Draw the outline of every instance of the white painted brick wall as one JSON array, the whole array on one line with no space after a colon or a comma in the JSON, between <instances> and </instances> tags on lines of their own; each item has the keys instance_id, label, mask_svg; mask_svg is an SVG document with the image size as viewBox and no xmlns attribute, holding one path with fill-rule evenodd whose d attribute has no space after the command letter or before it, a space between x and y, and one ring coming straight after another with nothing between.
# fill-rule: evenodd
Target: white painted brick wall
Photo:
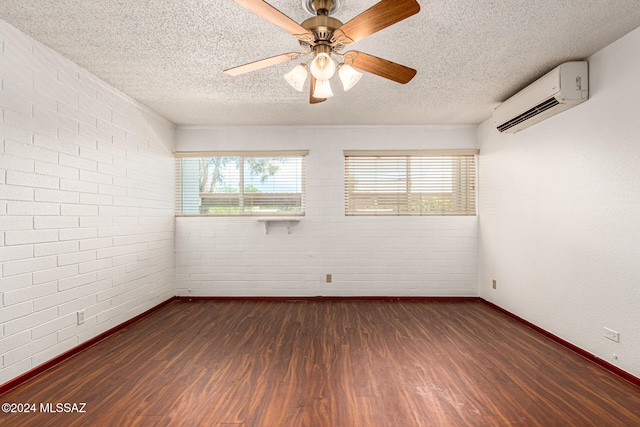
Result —
<instances>
[{"instance_id":1,"label":"white painted brick wall","mask_svg":"<svg viewBox=\"0 0 640 427\"><path fill-rule=\"evenodd\" d=\"M174 277L173 160L172 156L173 126L79 67L0 20L0 384L129 319L175 295ZM85 310L85 324L76 325L77 310Z\"/></svg>"},{"instance_id":2,"label":"white painted brick wall","mask_svg":"<svg viewBox=\"0 0 640 427\"><path fill-rule=\"evenodd\" d=\"M409 149L476 148L476 127L463 127L338 127L316 128L277 127L257 128L177 128L177 151L240 150L264 149L267 140L269 149L308 149L306 185L307 195L307 214L299 223L291 225L291 234L287 234L286 224L272 224L266 236L263 225L251 217L176 218L176 283L178 295L213 296L478 296L477 269L478 217L345 217L344 212L343 189L344 149ZM333 274L332 283L324 283L327 272Z\"/></svg>"}]
</instances>

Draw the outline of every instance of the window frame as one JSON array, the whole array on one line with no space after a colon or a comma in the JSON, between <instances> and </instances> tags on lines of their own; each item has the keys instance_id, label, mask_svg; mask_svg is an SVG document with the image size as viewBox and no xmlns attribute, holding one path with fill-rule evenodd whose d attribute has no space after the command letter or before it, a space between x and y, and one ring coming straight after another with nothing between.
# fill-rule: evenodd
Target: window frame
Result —
<instances>
[{"instance_id":1,"label":"window frame","mask_svg":"<svg viewBox=\"0 0 640 427\"><path fill-rule=\"evenodd\" d=\"M347 216L477 216L477 160L479 149L459 149L457 150L344 150L344 211ZM438 180L423 177L435 171L423 168L416 172L415 167L429 165L437 161L431 159L448 157L453 159L448 185L452 188L450 192L440 192L432 191L440 184L432 184ZM355 169L359 169L369 182L361 186L361 191L356 191L357 181L354 177ZM398 184L390 184L393 180L376 177L378 167L388 175L397 175ZM417 184L423 191L411 191L418 180L420 174L423 180ZM425 202L424 198L427 193L432 193L433 201ZM398 167L403 161L407 165L403 168ZM411 208L417 204L421 206L417 209ZM448 204L452 210L444 208ZM418 159L415 165L412 159Z\"/></svg>"},{"instance_id":2,"label":"window frame","mask_svg":"<svg viewBox=\"0 0 640 427\"><path fill-rule=\"evenodd\" d=\"M175 164L175 178L176 186L175 217L296 217L305 216L306 212L306 158L309 154L309 150L268 150L266 151L217 151L195 152L174 152ZM203 199L206 198L205 194L216 194L218 199L238 199L237 205L243 212L205 213L184 213L185 192L182 184L184 176L181 159L188 158L226 158L240 158L238 185L238 192L231 192L205 193L198 191L198 197L199 201L198 208L202 206ZM301 162L300 169L300 175L295 177L299 181L300 193L272 193L261 192L257 193L247 192L244 183L244 173L245 161L249 158L299 158ZM244 211L245 200L259 200L261 196L269 197L275 194L280 194L283 199L285 194L298 195L296 196L288 196L290 200L299 199L300 204L299 211L276 211L272 212L262 211ZM191 193L192 198L196 197Z\"/></svg>"}]
</instances>

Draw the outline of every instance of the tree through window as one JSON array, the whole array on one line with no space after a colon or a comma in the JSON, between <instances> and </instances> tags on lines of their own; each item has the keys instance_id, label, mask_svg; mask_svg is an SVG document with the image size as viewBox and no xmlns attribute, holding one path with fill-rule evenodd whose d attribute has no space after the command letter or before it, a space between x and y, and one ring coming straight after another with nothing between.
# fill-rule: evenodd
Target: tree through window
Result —
<instances>
[{"instance_id":1,"label":"tree through window","mask_svg":"<svg viewBox=\"0 0 640 427\"><path fill-rule=\"evenodd\" d=\"M186 153L176 154L177 189L176 214L181 215L304 215L305 152L262 152L258 153L246 152L212 152L193 157Z\"/></svg>"}]
</instances>

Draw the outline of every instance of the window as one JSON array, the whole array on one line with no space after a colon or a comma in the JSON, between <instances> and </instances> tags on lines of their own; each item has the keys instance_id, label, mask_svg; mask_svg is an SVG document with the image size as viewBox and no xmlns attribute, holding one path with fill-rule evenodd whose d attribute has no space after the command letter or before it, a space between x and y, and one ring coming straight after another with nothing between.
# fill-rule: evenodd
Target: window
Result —
<instances>
[{"instance_id":1,"label":"window","mask_svg":"<svg viewBox=\"0 0 640 427\"><path fill-rule=\"evenodd\" d=\"M447 150L445 151L345 151L345 215L476 215L476 159L477 150Z\"/></svg>"},{"instance_id":2,"label":"window","mask_svg":"<svg viewBox=\"0 0 640 427\"><path fill-rule=\"evenodd\" d=\"M272 215L305 215L305 157L308 151L268 151L266 152L218 152L196 153L176 153L176 215L255 215L259 216Z\"/></svg>"}]
</instances>

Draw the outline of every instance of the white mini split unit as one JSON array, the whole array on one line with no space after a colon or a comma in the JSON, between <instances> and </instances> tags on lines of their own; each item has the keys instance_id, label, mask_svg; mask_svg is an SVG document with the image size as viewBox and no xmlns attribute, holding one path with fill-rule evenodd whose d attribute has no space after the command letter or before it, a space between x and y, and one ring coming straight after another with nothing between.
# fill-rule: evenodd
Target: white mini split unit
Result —
<instances>
[{"instance_id":1,"label":"white mini split unit","mask_svg":"<svg viewBox=\"0 0 640 427\"><path fill-rule=\"evenodd\" d=\"M581 103L588 99L588 63L585 61L565 62L551 71L498 106L494 111L493 116L494 124L499 132L515 133L519 131Z\"/></svg>"}]
</instances>

